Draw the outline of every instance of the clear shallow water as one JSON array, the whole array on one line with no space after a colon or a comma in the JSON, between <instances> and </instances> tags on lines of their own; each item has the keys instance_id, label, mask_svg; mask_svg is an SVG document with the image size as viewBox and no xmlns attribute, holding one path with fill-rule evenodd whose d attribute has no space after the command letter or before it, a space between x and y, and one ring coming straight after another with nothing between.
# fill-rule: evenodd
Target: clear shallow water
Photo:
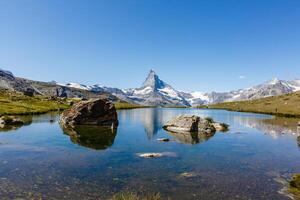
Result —
<instances>
[{"instance_id":1,"label":"clear shallow water","mask_svg":"<svg viewBox=\"0 0 300 200\"><path fill-rule=\"evenodd\" d=\"M163 198L180 199L289 199L277 192L284 186L274 179L281 177L288 177L295 172L300 172L300 150L297 143L297 136L300 132L297 126L298 119L276 118L266 115L230 112L218 110L178 109L167 108L123 110L118 112L120 124L116 132L112 132L94 127L84 128L80 127L76 130L63 130L57 122L58 115L52 114L31 117L27 117L28 125L11 130L0 131L0 193L1 199L12 199L16 198L29 199L109 199L113 194L123 191L133 191L145 194L159 192ZM210 138L198 136L171 134L161 129L164 122L177 115L184 113L196 114L205 117L212 117L217 121L228 123L231 130L225 133L218 132ZM147 152L167 153L165 157L150 159L139 158L136 154ZM157 141L157 138L169 137L172 141L165 143ZM181 173L192 173L193 177L183 177Z\"/></svg>"}]
</instances>

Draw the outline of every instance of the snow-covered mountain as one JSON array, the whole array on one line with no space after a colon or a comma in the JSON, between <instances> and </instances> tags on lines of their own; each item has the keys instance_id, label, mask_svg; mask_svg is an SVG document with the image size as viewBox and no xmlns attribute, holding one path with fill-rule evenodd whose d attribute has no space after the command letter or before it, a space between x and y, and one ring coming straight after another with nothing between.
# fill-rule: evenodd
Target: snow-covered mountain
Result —
<instances>
[{"instance_id":1,"label":"snow-covered mountain","mask_svg":"<svg viewBox=\"0 0 300 200\"><path fill-rule=\"evenodd\" d=\"M151 70L141 87L129 89L123 89L107 87L96 85L89 86L73 83L66 84L65 86L70 87L87 90L94 92L105 92L110 93L125 101L142 105L161 106L192 106L209 104L232 101L236 101L249 100L272 96L276 96L289 93L295 92L300 90L300 80L285 81L275 78L262 84L254 86L249 88L236 90L228 92L212 92L208 93L198 92L190 92L178 91L168 84L161 80L155 72Z\"/></svg>"},{"instance_id":2,"label":"snow-covered mountain","mask_svg":"<svg viewBox=\"0 0 300 200\"><path fill-rule=\"evenodd\" d=\"M129 102L143 105L156 106L190 106L190 103L183 97L182 92L177 91L173 87L161 80L155 72L151 70L148 75L142 86L138 88L126 89L122 90L122 89L107 87L96 85L88 86L80 84L73 83L69 83L64 86L77 88L79 89L83 89L95 92L107 92L112 94L125 101Z\"/></svg>"},{"instance_id":3,"label":"snow-covered mountain","mask_svg":"<svg viewBox=\"0 0 300 200\"><path fill-rule=\"evenodd\" d=\"M170 106L174 105L175 106L190 106L190 105L182 95L176 90L171 86L160 79L156 73L152 70L151 70L143 84L142 87L134 89L128 90L126 90L126 93L130 99L132 99L136 102L143 104L149 105Z\"/></svg>"},{"instance_id":4,"label":"snow-covered mountain","mask_svg":"<svg viewBox=\"0 0 300 200\"><path fill-rule=\"evenodd\" d=\"M300 90L300 80L294 80L290 81L280 80L275 78L267 82L256 86L254 86L249 88L236 90L228 92L216 92L206 93L196 92L188 93L186 98L192 106L193 105L218 103L222 102L237 101L257 99L265 97L274 96L295 92Z\"/></svg>"}]
</instances>

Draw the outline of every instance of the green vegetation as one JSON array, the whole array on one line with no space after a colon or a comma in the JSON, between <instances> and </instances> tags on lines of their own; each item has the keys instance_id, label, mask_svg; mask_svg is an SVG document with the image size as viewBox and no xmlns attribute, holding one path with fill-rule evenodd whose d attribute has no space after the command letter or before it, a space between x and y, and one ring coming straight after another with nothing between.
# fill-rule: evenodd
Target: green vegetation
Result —
<instances>
[{"instance_id":1,"label":"green vegetation","mask_svg":"<svg viewBox=\"0 0 300 200\"><path fill-rule=\"evenodd\" d=\"M129 109L142 108L146 108L150 106L145 106L134 104L133 104L126 102L115 102L114 104L116 109L118 110L123 109Z\"/></svg>"},{"instance_id":2,"label":"green vegetation","mask_svg":"<svg viewBox=\"0 0 300 200\"><path fill-rule=\"evenodd\" d=\"M213 118L210 117L206 117L205 120L206 120L210 123L214 123L214 122Z\"/></svg>"},{"instance_id":3,"label":"green vegetation","mask_svg":"<svg viewBox=\"0 0 300 200\"><path fill-rule=\"evenodd\" d=\"M228 102L216 104L205 106L199 106L198 108L222 109L233 111L248 112L260 113L278 115L276 116L296 117L300 117L300 92L294 92L296 93L292 93L284 95L272 97L263 98L254 100L244 101L232 102Z\"/></svg>"},{"instance_id":4,"label":"green vegetation","mask_svg":"<svg viewBox=\"0 0 300 200\"><path fill-rule=\"evenodd\" d=\"M139 196L138 194L130 192L123 192L119 193L115 195L110 199L113 200L160 200L162 199L159 193L155 194L148 195L144 196Z\"/></svg>"},{"instance_id":5,"label":"green vegetation","mask_svg":"<svg viewBox=\"0 0 300 200\"><path fill-rule=\"evenodd\" d=\"M300 174L294 174L294 177L293 175L292 179L289 184L289 188L288 189L290 193L291 193L297 197L297 199L300 198Z\"/></svg>"},{"instance_id":6,"label":"green vegetation","mask_svg":"<svg viewBox=\"0 0 300 200\"><path fill-rule=\"evenodd\" d=\"M26 96L21 93L17 92L13 92L4 90L0 90L0 116L3 115L17 115L34 114L38 114L45 113L51 111L63 110L68 108L70 103L66 100L58 99L51 99L47 97L40 96L36 96L32 97Z\"/></svg>"}]
</instances>

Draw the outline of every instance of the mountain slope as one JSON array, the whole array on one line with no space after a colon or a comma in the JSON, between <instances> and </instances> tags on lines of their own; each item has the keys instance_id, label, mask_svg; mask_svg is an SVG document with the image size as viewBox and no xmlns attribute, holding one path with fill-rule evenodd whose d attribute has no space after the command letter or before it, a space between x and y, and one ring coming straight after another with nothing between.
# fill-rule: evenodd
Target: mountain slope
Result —
<instances>
[{"instance_id":1,"label":"mountain slope","mask_svg":"<svg viewBox=\"0 0 300 200\"><path fill-rule=\"evenodd\" d=\"M152 69L143 83L141 87L137 88L127 89L123 90L116 88L106 87L98 86L100 85L87 86L79 84L68 84L64 85L78 88L84 88L93 92L100 91L110 93L116 96L122 100L132 103L149 106L190 106L189 102L182 96L181 92L177 91L173 87L161 80L155 72Z\"/></svg>"},{"instance_id":2,"label":"mountain slope","mask_svg":"<svg viewBox=\"0 0 300 200\"><path fill-rule=\"evenodd\" d=\"M224 109L234 111L249 112L262 113L279 115L286 116L300 117L300 91L296 92L283 95L263 98L253 100L241 101L231 102L227 102L203 106L204 107L216 109Z\"/></svg>"},{"instance_id":3,"label":"mountain slope","mask_svg":"<svg viewBox=\"0 0 300 200\"><path fill-rule=\"evenodd\" d=\"M86 98L86 99L98 97L108 98L114 101L119 100L113 95L104 91L91 91L84 88L78 88L62 85L55 82L47 82L35 81L23 78L15 77L11 72L4 70L0 69L0 89L3 89L11 91L15 91L25 93L28 91L34 92L32 93L35 94L46 96L66 97L69 98Z\"/></svg>"},{"instance_id":4,"label":"mountain slope","mask_svg":"<svg viewBox=\"0 0 300 200\"><path fill-rule=\"evenodd\" d=\"M48 82L34 81L22 78L15 77L11 72L0 69L0 88L24 92L28 90L32 91L36 94L49 96L89 98L98 97L106 97L114 101L122 100L130 103L149 106L191 106L206 105L226 102L250 100L296 92L300 90L300 80L295 80L289 81L274 79L265 83L248 88L236 90L228 92L212 92L208 93L196 92L185 92L175 90L172 86L161 80L155 72L152 69L140 88L122 89L95 85L89 86L76 83L61 84L54 82Z\"/></svg>"},{"instance_id":5,"label":"mountain slope","mask_svg":"<svg viewBox=\"0 0 300 200\"><path fill-rule=\"evenodd\" d=\"M265 83L245 89L241 89L233 91L227 92L221 92L202 93L198 92L190 93L190 96L187 96L187 100L189 101L191 105L197 105L212 104L224 102L238 101L258 99L261 98L280 95L295 92L300 90L300 80L296 80L290 81L279 80L275 78Z\"/></svg>"}]
</instances>

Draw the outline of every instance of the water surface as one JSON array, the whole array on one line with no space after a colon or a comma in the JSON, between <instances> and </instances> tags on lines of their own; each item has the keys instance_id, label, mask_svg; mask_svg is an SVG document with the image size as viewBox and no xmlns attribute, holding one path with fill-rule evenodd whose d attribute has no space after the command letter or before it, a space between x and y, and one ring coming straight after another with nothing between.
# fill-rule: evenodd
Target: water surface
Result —
<instances>
[{"instance_id":1,"label":"water surface","mask_svg":"<svg viewBox=\"0 0 300 200\"><path fill-rule=\"evenodd\" d=\"M288 178L292 173L300 172L300 152L297 142L297 137L300 133L297 123L299 119L285 118L277 118L267 115L211 110L160 108L149 108L145 109L123 110L118 112L120 125L116 131L112 131L95 127L79 127L75 130L68 130L59 126L57 113L30 117L26 117L27 125L20 127L11 127L0 132L0 193L1 199L13 199L17 198L28 199L108 199L118 192L127 191L137 192L141 194L160 193L163 198L178 199L289 199L278 192L284 186L277 181L278 177ZM185 113L195 114L205 117L211 117L218 121L230 124L230 129L227 133L219 132L209 137L205 137L201 135L186 135L169 133L161 129L164 122L179 114ZM164 153L164 157L152 159L139 158L136 154L148 152ZM158 138L169 138L172 140L166 143L157 141ZM193 174L185 177L184 173Z\"/></svg>"}]
</instances>

